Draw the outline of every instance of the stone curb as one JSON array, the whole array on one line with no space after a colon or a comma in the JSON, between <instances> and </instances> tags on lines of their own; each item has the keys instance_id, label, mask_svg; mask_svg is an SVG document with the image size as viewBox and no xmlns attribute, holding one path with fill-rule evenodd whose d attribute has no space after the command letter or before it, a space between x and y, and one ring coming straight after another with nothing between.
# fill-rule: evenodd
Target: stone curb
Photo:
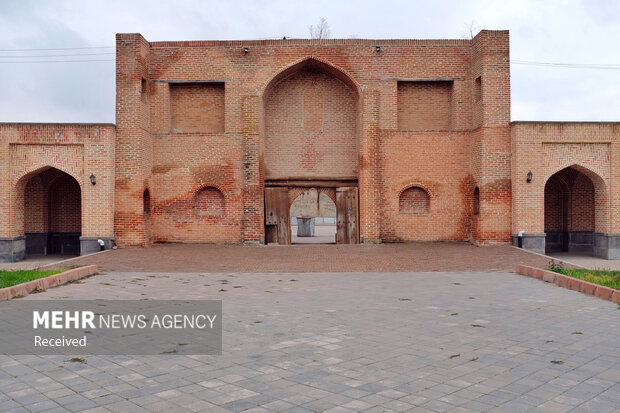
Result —
<instances>
[{"instance_id":1,"label":"stone curb","mask_svg":"<svg viewBox=\"0 0 620 413\"><path fill-rule=\"evenodd\" d=\"M100 251L93 253L92 253L85 255L78 256L55 262L52 262L48 264L43 265L39 267L38 268L42 270L45 269L56 269L53 267L57 267L63 265L69 264L70 266L72 261L78 260L85 257L92 257L101 254L107 253L111 251L113 251L113 249L107 249L109 250Z\"/></svg>"},{"instance_id":2,"label":"stone curb","mask_svg":"<svg viewBox=\"0 0 620 413\"><path fill-rule=\"evenodd\" d=\"M18 297L22 297L27 295L34 291L44 291L49 288L54 287L92 275L96 274L99 268L95 265L90 265L65 271L64 272L13 286L0 289L0 301L9 300Z\"/></svg>"},{"instance_id":3,"label":"stone curb","mask_svg":"<svg viewBox=\"0 0 620 413\"><path fill-rule=\"evenodd\" d=\"M615 303L620 305L620 291L609 287L599 285L572 277L539 268L522 265L517 265L516 273L542 280L549 283L553 283L560 287L581 292L586 294L595 296Z\"/></svg>"}]
</instances>

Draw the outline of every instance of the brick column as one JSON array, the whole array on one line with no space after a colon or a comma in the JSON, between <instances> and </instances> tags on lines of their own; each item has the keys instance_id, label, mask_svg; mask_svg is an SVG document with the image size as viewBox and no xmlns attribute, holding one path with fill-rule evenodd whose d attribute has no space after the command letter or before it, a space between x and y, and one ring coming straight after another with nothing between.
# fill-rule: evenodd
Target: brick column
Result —
<instances>
[{"instance_id":1,"label":"brick column","mask_svg":"<svg viewBox=\"0 0 620 413\"><path fill-rule=\"evenodd\" d=\"M244 174L243 181L243 239L245 243L264 243L264 179L260 164L260 116L261 100L259 96L246 96L243 100L242 120L243 126L242 130Z\"/></svg>"},{"instance_id":2,"label":"brick column","mask_svg":"<svg viewBox=\"0 0 620 413\"><path fill-rule=\"evenodd\" d=\"M360 234L361 242L368 243L375 243L380 242L380 210L381 204L380 200L379 163L379 93L375 91L368 91L363 93L360 104L361 126L360 149L359 181L360 205Z\"/></svg>"},{"instance_id":3,"label":"brick column","mask_svg":"<svg viewBox=\"0 0 620 413\"><path fill-rule=\"evenodd\" d=\"M117 34L116 118L117 128L116 155L115 216L115 235L119 245L144 245L146 241L143 208L143 193L152 168L152 143L149 128L149 113L147 101L143 99L142 90L144 85L148 90L148 64L149 44L140 34Z\"/></svg>"},{"instance_id":4,"label":"brick column","mask_svg":"<svg viewBox=\"0 0 620 413\"><path fill-rule=\"evenodd\" d=\"M483 30L472 41L473 54L472 69L472 78L481 77L481 100L475 107L474 119L480 122L479 127L472 132L471 155L471 167L474 184L480 189L480 214L473 217L472 238L474 243L481 244L492 242L506 242L510 240L512 209L510 126L510 79L509 36L508 31L493 31Z\"/></svg>"}]
</instances>

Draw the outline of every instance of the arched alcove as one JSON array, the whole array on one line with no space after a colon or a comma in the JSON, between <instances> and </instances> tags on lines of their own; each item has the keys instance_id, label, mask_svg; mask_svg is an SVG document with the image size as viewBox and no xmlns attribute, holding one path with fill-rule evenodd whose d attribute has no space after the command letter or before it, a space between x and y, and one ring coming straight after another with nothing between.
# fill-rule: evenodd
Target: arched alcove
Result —
<instances>
[{"instance_id":1,"label":"arched alcove","mask_svg":"<svg viewBox=\"0 0 620 413\"><path fill-rule=\"evenodd\" d=\"M222 192L217 187L207 186L198 190L195 195L194 206L195 213L200 217L220 217L224 215L225 211L225 198Z\"/></svg>"},{"instance_id":2,"label":"arched alcove","mask_svg":"<svg viewBox=\"0 0 620 413\"><path fill-rule=\"evenodd\" d=\"M80 255L80 239L82 228L82 202L80 185L74 177L58 169L51 167L44 167L22 178L17 184L16 193L19 200L15 213L18 226L17 231L22 232L26 237L26 254L55 254Z\"/></svg>"},{"instance_id":3,"label":"arched alcove","mask_svg":"<svg viewBox=\"0 0 620 413\"><path fill-rule=\"evenodd\" d=\"M358 131L358 93L357 86L347 74L328 64L314 59L308 59L289 67L281 72L268 84L263 95L264 115L263 163L265 180L298 179L357 179L358 171L359 146Z\"/></svg>"},{"instance_id":4,"label":"arched alcove","mask_svg":"<svg viewBox=\"0 0 620 413\"><path fill-rule=\"evenodd\" d=\"M597 209L605 207L604 203L597 203L597 198L604 199L604 188L599 187L598 191L592 179L582 171L574 167L569 167L559 171L551 176L545 184L544 197L544 212L545 248L546 252L584 252L593 253L594 239L597 226L602 226L596 221L603 216Z\"/></svg>"},{"instance_id":5,"label":"arched alcove","mask_svg":"<svg viewBox=\"0 0 620 413\"><path fill-rule=\"evenodd\" d=\"M430 196L428 192L421 187L413 186L402 191L399 197L399 212L406 214L424 214L430 212Z\"/></svg>"},{"instance_id":6,"label":"arched alcove","mask_svg":"<svg viewBox=\"0 0 620 413\"><path fill-rule=\"evenodd\" d=\"M473 197L473 214L475 215L479 215L480 213L480 194L479 187L475 187Z\"/></svg>"},{"instance_id":7,"label":"arched alcove","mask_svg":"<svg viewBox=\"0 0 620 413\"><path fill-rule=\"evenodd\" d=\"M143 212L144 228L145 246L151 245L152 240L152 209L150 192L148 188L143 191Z\"/></svg>"}]
</instances>

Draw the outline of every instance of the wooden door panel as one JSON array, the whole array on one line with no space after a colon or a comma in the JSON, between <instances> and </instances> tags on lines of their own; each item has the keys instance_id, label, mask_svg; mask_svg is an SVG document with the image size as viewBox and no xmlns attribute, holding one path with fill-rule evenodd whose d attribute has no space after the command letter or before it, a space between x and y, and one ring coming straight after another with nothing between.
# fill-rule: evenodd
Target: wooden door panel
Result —
<instances>
[{"instance_id":1,"label":"wooden door panel","mask_svg":"<svg viewBox=\"0 0 620 413\"><path fill-rule=\"evenodd\" d=\"M265 234L267 243L277 243L281 245L286 245L291 244L290 221L290 214L288 204L288 188L284 187L276 187L274 188L265 188Z\"/></svg>"},{"instance_id":2,"label":"wooden door panel","mask_svg":"<svg viewBox=\"0 0 620 413\"><path fill-rule=\"evenodd\" d=\"M341 187L336 190L337 223L336 244L359 244L359 223L358 200L358 188L354 187Z\"/></svg>"}]
</instances>

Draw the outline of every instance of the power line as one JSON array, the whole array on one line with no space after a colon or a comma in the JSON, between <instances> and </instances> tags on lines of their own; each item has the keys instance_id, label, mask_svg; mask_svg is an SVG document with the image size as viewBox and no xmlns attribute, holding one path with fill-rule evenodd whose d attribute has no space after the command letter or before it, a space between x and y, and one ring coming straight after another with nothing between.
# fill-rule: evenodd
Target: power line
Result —
<instances>
[{"instance_id":1,"label":"power line","mask_svg":"<svg viewBox=\"0 0 620 413\"><path fill-rule=\"evenodd\" d=\"M104 53L93 53L71 54L62 54L40 55L21 55L9 56L3 55L5 56L0 56L0 58L37 58L60 57L71 57L90 56L109 55L113 55L117 53L113 52L106 52Z\"/></svg>"},{"instance_id":2,"label":"power line","mask_svg":"<svg viewBox=\"0 0 620 413\"><path fill-rule=\"evenodd\" d=\"M0 65L3 64L10 64L29 63L27 64L34 63L65 63L88 62L113 62L116 60L114 59L90 59L88 60L58 60L36 61L0 61Z\"/></svg>"},{"instance_id":3,"label":"power line","mask_svg":"<svg viewBox=\"0 0 620 413\"><path fill-rule=\"evenodd\" d=\"M76 50L99 49L111 49L116 48L113 46L99 46L95 47L79 47L57 48L35 48L13 49L0 49L1 52L13 52L34 51L53 51L72 50Z\"/></svg>"},{"instance_id":4,"label":"power line","mask_svg":"<svg viewBox=\"0 0 620 413\"><path fill-rule=\"evenodd\" d=\"M620 64L596 64L574 63L543 62L515 60L511 60L511 64L524 65L538 66L547 67L587 69L610 70L620 70Z\"/></svg>"},{"instance_id":5,"label":"power line","mask_svg":"<svg viewBox=\"0 0 620 413\"><path fill-rule=\"evenodd\" d=\"M511 60L510 64L561 68L584 69L607 70L620 70L620 64L597 64L575 63L545 62L520 60ZM55 48L34 48L12 49L0 49L0 52L14 52L37 51L52 51L75 50L112 49L114 49L114 46L93 46L89 47L77 47ZM60 54L40 55L28 55L0 56L0 58L37 58L60 57L73 57L90 56L113 55L117 53L113 52L103 52L101 53ZM0 64L5 63L56 63L87 62L94 62L115 61L112 59L90 59L88 60L53 60L31 61L0 61Z\"/></svg>"}]
</instances>

